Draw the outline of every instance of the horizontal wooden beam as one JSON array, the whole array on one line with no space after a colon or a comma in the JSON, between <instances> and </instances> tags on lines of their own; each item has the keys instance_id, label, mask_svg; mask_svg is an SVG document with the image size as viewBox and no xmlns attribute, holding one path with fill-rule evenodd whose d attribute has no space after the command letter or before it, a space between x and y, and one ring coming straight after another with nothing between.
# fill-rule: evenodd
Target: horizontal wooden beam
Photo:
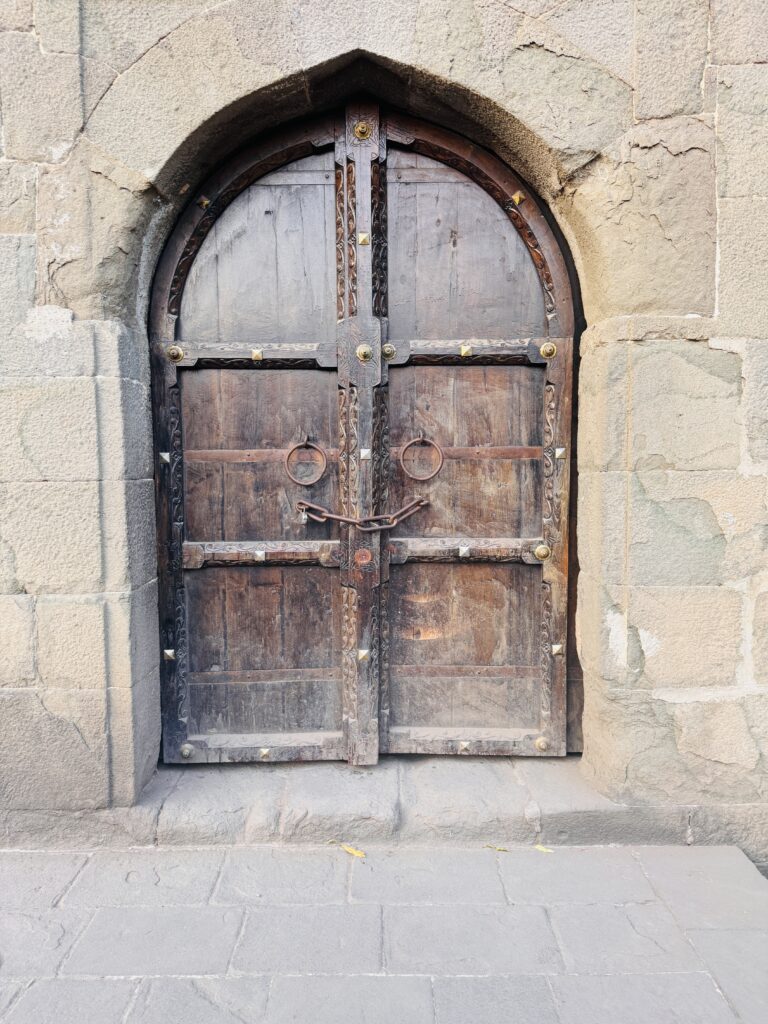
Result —
<instances>
[{"instance_id":1,"label":"horizontal wooden beam","mask_svg":"<svg viewBox=\"0 0 768 1024\"><path fill-rule=\"evenodd\" d=\"M534 553L535 549L544 543L541 539L513 538L424 537L420 538L393 538L388 541L390 564L403 564L407 562L444 562L463 561L523 562L527 564L537 565L541 563Z\"/></svg>"},{"instance_id":2,"label":"horizontal wooden beam","mask_svg":"<svg viewBox=\"0 0 768 1024\"><path fill-rule=\"evenodd\" d=\"M259 565L314 564L338 569L341 552L340 541L242 541L189 542L183 544L183 569L198 569L209 566L243 565L248 566Z\"/></svg>"},{"instance_id":3,"label":"horizontal wooden beam","mask_svg":"<svg viewBox=\"0 0 768 1024\"><path fill-rule=\"evenodd\" d=\"M184 455L185 462L257 463L283 462L291 448L269 448L265 449L193 449L185 450ZM543 450L542 446L476 446L472 447L446 447L441 449L446 460L480 459L487 460L534 460L542 458ZM299 448L293 457L298 461L312 463L318 457L309 449ZM329 463L338 461L339 451L336 447L323 449ZM395 446L390 449L391 458L399 458L401 450L400 446Z\"/></svg>"}]
</instances>

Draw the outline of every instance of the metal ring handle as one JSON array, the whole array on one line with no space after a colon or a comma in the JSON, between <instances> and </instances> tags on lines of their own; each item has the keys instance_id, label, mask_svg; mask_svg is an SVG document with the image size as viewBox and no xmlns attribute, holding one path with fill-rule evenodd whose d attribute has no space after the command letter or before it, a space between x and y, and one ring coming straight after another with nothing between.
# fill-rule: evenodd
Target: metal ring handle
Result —
<instances>
[{"instance_id":1,"label":"metal ring handle","mask_svg":"<svg viewBox=\"0 0 768 1024\"><path fill-rule=\"evenodd\" d=\"M311 486L320 480L324 474L327 468L327 457L326 453L322 447L309 441L306 438L301 441L289 449L284 458L284 469L291 480L298 485L303 486ZM294 475L291 470L289 464L290 457L300 448L310 448L320 453L322 460L322 465L318 474L310 479L301 480Z\"/></svg>"},{"instance_id":2,"label":"metal ring handle","mask_svg":"<svg viewBox=\"0 0 768 1024\"><path fill-rule=\"evenodd\" d=\"M423 434L421 434L408 442L401 448L399 458L400 465L404 473L410 478L417 481L428 481L437 475L443 466L444 458L443 450L438 443L424 437ZM413 473L406 468L404 460L404 455L409 448L417 444L428 445L434 448L438 455L438 465L432 472L426 475L420 476Z\"/></svg>"}]
</instances>

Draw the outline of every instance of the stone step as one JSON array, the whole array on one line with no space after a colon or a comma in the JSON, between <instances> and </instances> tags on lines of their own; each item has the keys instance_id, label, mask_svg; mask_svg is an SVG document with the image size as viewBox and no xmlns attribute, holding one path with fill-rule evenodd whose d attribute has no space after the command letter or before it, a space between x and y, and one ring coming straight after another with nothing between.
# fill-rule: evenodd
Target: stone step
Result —
<instances>
[{"instance_id":1,"label":"stone step","mask_svg":"<svg viewBox=\"0 0 768 1024\"><path fill-rule=\"evenodd\" d=\"M52 847L245 845L265 842L314 843L330 841L462 844L466 845L545 844L737 844L760 866L768 862L768 805L631 805L614 802L597 793L581 776L578 756L561 759L543 759L392 757L371 768L354 768L341 763L160 767L136 806L84 812L12 811L0 816L0 845L7 847Z\"/></svg>"}]
</instances>

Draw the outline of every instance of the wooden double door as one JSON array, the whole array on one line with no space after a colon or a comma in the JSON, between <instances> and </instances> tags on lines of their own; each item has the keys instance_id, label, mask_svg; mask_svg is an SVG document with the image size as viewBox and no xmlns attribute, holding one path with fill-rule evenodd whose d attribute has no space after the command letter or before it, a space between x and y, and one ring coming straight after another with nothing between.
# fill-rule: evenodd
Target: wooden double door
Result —
<instances>
[{"instance_id":1,"label":"wooden double door","mask_svg":"<svg viewBox=\"0 0 768 1024\"><path fill-rule=\"evenodd\" d=\"M381 753L565 754L568 503L573 312L563 257L534 196L495 156L448 132L361 101L339 113L276 134L234 159L200 191L180 221L160 264L153 297L152 335L163 666L164 757L167 762L338 759L372 765Z\"/></svg>"}]
</instances>

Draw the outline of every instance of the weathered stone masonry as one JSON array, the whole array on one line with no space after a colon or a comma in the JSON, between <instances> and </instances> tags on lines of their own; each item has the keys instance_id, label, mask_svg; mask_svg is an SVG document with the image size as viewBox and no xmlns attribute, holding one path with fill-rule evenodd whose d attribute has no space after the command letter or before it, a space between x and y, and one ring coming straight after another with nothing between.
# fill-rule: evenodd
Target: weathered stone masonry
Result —
<instances>
[{"instance_id":1,"label":"weathered stone masonry","mask_svg":"<svg viewBox=\"0 0 768 1024\"><path fill-rule=\"evenodd\" d=\"M3 147L0 162L0 546L0 803L5 810L93 808L133 803L156 763L159 740L154 532L146 322L148 294L158 253L190 189L232 150L266 127L342 98L363 82L384 99L472 135L514 166L547 201L575 256L588 328L581 343L578 530L581 569L577 629L586 687L584 772L609 796L659 803L749 805L732 811L751 819L768 795L768 10L765 0L401 0L378 2L155 0L4 0L0 6L0 103Z\"/></svg>"}]
</instances>

